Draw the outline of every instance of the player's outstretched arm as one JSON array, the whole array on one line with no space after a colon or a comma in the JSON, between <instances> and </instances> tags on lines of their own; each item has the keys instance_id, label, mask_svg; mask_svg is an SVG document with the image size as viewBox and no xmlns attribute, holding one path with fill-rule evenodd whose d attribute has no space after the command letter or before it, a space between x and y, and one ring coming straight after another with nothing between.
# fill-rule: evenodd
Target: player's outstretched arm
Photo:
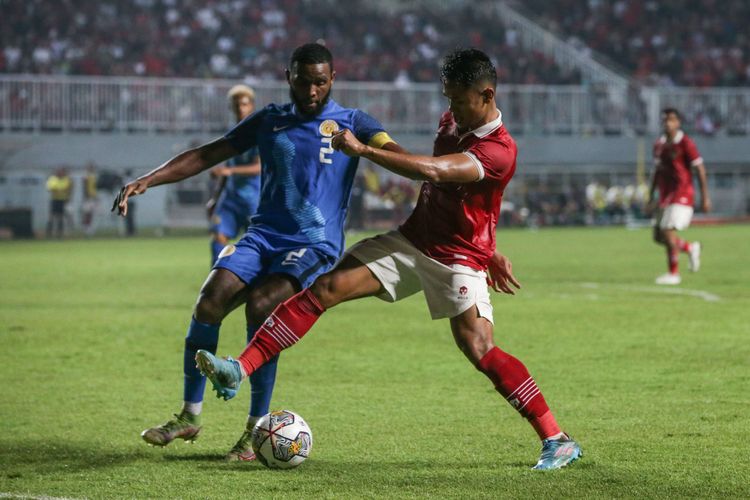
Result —
<instances>
[{"instance_id":1,"label":"player's outstretched arm","mask_svg":"<svg viewBox=\"0 0 750 500\"><path fill-rule=\"evenodd\" d=\"M117 210L118 214L125 216L127 212L127 204L129 197L142 194L150 187L177 182L195 175L239 153L225 138L221 138L196 148L184 151L150 172L129 182L122 187L113 204L112 211Z\"/></svg>"},{"instance_id":2,"label":"player's outstretched arm","mask_svg":"<svg viewBox=\"0 0 750 500\"><path fill-rule=\"evenodd\" d=\"M210 219L212 217L217 203L219 198L225 187L227 182L227 176L222 176L216 183L216 187L215 187L206 204L207 215Z\"/></svg>"},{"instance_id":3,"label":"player's outstretched arm","mask_svg":"<svg viewBox=\"0 0 750 500\"><path fill-rule=\"evenodd\" d=\"M375 148L362 144L350 130L343 130L334 136L332 143L333 148L341 151L350 156L360 156L368 159L399 175L410 179L437 182L450 182L467 183L479 180L481 173L477 166L471 158L464 154L453 154L438 157L415 155Z\"/></svg>"},{"instance_id":4,"label":"player's outstretched arm","mask_svg":"<svg viewBox=\"0 0 750 500\"><path fill-rule=\"evenodd\" d=\"M395 142L387 142L380 147L380 149L397 153L408 154L409 154L408 150L407 150L397 143Z\"/></svg>"},{"instance_id":5,"label":"player's outstretched arm","mask_svg":"<svg viewBox=\"0 0 750 500\"><path fill-rule=\"evenodd\" d=\"M216 167L211 170L211 175L219 178L215 188L211 194L206 204L208 218L212 217L218 200L226 185L228 176L239 175L253 177L260 175L261 171L261 162L257 155L253 163L234 166L233 167L223 166Z\"/></svg>"},{"instance_id":6,"label":"player's outstretched arm","mask_svg":"<svg viewBox=\"0 0 750 500\"><path fill-rule=\"evenodd\" d=\"M522 288L520 284L513 274L511 261L506 256L502 255L499 251L495 251L489 262L487 272L487 282L495 291L513 295L516 294L511 285L518 289Z\"/></svg>"},{"instance_id":7,"label":"player's outstretched arm","mask_svg":"<svg viewBox=\"0 0 750 500\"><path fill-rule=\"evenodd\" d=\"M218 177L226 177L234 175L256 176L261 174L261 163L259 157L253 163L238 165L231 167L225 166L217 167L211 171L212 175L216 175Z\"/></svg>"},{"instance_id":8,"label":"player's outstretched arm","mask_svg":"<svg viewBox=\"0 0 750 500\"><path fill-rule=\"evenodd\" d=\"M705 165L701 162L692 168L697 172L699 184L699 188L701 193L701 208L704 213L710 212L712 208L712 204L708 192L707 180L706 173Z\"/></svg>"},{"instance_id":9,"label":"player's outstretched arm","mask_svg":"<svg viewBox=\"0 0 750 500\"><path fill-rule=\"evenodd\" d=\"M656 164L651 175L649 186L648 197L646 201L646 215L652 214L656 209L656 204L655 195L657 184L657 178L659 166L660 165Z\"/></svg>"}]
</instances>

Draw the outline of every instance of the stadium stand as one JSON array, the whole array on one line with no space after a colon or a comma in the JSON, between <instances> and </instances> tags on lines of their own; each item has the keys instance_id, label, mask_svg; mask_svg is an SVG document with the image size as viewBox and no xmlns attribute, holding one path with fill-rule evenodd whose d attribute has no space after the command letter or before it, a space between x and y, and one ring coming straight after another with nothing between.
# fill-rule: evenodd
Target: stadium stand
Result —
<instances>
[{"instance_id":1,"label":"stadium stand","mask_svg":"<svg viewBox=\"0 0 750 500\"><path fill-rule=\"evenodd\" d=\"M559 0L552 2L541 0L516 1L512 4L533 16L542 25L585 50L599 52L623 67L639 81L647 85L714 86L750 86L750 39L747 35L747 22L750 17L750 3L743 0L672 0L666 1L644 0Z\"/></svg>"},{"instance_id":2,"label":"stadium stand","mask_svg":"<svg viewBox=\"0 0 750 500\"><path fill-rule=\"evenodd\" d=\"M750 45L742 27L750 17L750 7L737 0L719 3L712 0L683 1L602 0L473 0L347 2L345 10L335 1L134 0L126 2L108 0L4 2L0 43L0 206L45 208L33 211L31 223L37 235L46 222L44 178L59 165L70 165L77 183L83 166L91 161L119 179L126 169L147 170L190 143L209 139L229 127L225 92L240 80L254 86L260 103L286 101L288 89L283 73L291 49L310 40L322 40L334 51L338 76L335 99L376 115L401 144L414 152L429 153L435 124L447 105L437 82L440 56L458 45L475 45L492 54L499 72L498 98L506 125L520 143L519 171L506 193L501 223L530 226L625 223L642 218L642 185L650 167L650 143L660 132L659 110L670 105L682 110L684 129L696 139L709 162L709 183L717 214L750 214L750 176L746 160L750 155ZM142 226L162 229L205 226L203 202L185 203L183 194L205 193L205 179L199 178L155 192L139 206ZM362 208L352 227L391 227L415 200L410 185L382 174L376 188L363 183L352 202ZM101 228L120 222L101 213Z\"/></svg>"},{"instance_id":3,"label":"stadium stand","mask_svg":"<svg viewBox=\"0 0 750 500\"><path fill-rule=\"evenodd\" d=\"M209 2L177 2L173 0L138 0L127 2L85 0L73 2L36 1L12 2L3 5L3 23L0 29L3 50L0 54L0 72L9 73L224 78L282 79L285 63L292 49L298 45L316 39L325 41L334 51L338 72L348 81L386 81L400 83L436 81L440 58L443 53L470 40L472 45L490 47L500 72L500 82L531 84L573 84L581 82L576 69L563 70L548 56L532 47L524 47L514 31L504 29L491 2L462 6L446 16L423 4L397 11L381 9L369 2L354 0L343 10L334 2L291 1L243 3L226 0Z\"/></svg>"}]
</instances>

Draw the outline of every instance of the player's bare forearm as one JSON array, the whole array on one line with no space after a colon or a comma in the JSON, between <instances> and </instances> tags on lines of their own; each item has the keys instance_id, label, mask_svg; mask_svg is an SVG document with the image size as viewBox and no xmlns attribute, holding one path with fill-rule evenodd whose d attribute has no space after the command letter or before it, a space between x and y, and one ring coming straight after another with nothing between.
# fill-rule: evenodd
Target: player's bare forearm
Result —
<instances>
[{"instance_id":1,"label":"player's bare forearm","mask_svg":"<svg viewBox=\"0 0 750 500\"><path fill-rule=\"evenodd\" d=\"M177 155L152 171L139 178L147 181L147 187L152 187L164 184L175 183L193 176L237 154L236 150L224 139L219 139L196 148L191 149Z\"/></svg>"},{"instance_id":2,"label":"player's bare forearm","mask_svg":"<svg viewBox=\"0 0 750 500\"><path fill-rule=\"evenodd\" d=\"M648 194L648 203L653 202L654 198L654 194L656 189L656 178L657 174L656 171L658 167L655 167L650 179L650 182Z\"/></svg>"},{"instance_id":3,"label":"player's bare forearm","mask_svg":"<svg viewBox=\"0 0 750 500\"><path fill-rule=\"evenodd\" d=\"M209 199L206 204L206 208L208 217L212 217L218 200L220 196L226 185L227 177L221 177L217 183L215 188Z\"/></svg>"},{"instance_id":4,"label":"player's bare forearm","mask_svg":"<svg viewBox=\"0 0 750 500\"><path fill-rule=\"evenodd\" d=\"M472 182L479 179L479 171L471 158L463 154L454 154L437 157L410 154L371 147L358 141L350 131L345 130L333 137L332 146L350 156L360 156L378 164L396 174L410 179L437 182Z\"/></svg>"},{"instance_id":5,"label":"player's bare forearm","mask_svg":"<svg viewBox=\"0 0 750 500\"><path fill-rule=\"evenodd\" d=\"M150 187L177 182L193 176L238 153L226 139L222 138L179 154L152 171L129 182L122 187L113 204L112 211L118 210L119 215L127 215L127 202L129 197L142 194Z\"/></svg>"},{"instance_id":6,"label":"player's bare forearm","mask_svg":"<svg viewBox=\"0 0 750 500\"><path fill-rule=\"evenodd\" d=\"M705 212L709 212L711 209L711 203L708 191L707 179L705 165L702 163L694 167L695 170L698 175L699 187L701 193L702 209Z\"/></svg>"},{"instance_id":7,"label":"player's bare forearm","mask_svg":"<svg viewBox=\"0 0 750 500\"><path fill-rule=\"evenodd\" d=\"M239 165L235 166L230 169L230 175L258 176L261 172L261 164L259 161L251 164Z\"/></svg>"},{"instance_id":8,"label":"player's bare forearm","mask_svg":"<svg viewBox=\"0 0 750 500\"><path fill-rule=\"evenodd\" d=\"M407 150L400 145L394 142L388 142L382 146L382 149L389 151L405 154L409 154L408 150Z\"/></svg>"},{"instance_id":9,"label":"player's bare forearm","mask_svg":"<svg viewBox=\"0 0 750 500\"><path fill-rule=\"evenodd\" d=\"M439 170L445 167L433 157L406 154L374 148L366 146L361 156L368 159L401 176L416 180L433 180L437 181Z\"/></svg>"}]
</instances>

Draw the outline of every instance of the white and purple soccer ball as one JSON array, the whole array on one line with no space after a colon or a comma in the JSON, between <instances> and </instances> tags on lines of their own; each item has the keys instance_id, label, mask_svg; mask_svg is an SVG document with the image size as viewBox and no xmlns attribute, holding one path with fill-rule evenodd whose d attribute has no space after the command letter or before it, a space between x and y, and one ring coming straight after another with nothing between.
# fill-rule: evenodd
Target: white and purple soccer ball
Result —
<instances>
[{"instance_id":1,"label":"white and purple soccer ball","mask_svg":"<svg viewBox=\"0 0 750 500\"><path fill-rule=\"evenodd\" d=\"M252 431L251 437L252 447L258 460L269 468L289 469L298 466L308 457L312 448L313 440L311 430L305 421L297 414L288 410L282 410L269 413L259 419Z\"/></svg>"}]
</instances>

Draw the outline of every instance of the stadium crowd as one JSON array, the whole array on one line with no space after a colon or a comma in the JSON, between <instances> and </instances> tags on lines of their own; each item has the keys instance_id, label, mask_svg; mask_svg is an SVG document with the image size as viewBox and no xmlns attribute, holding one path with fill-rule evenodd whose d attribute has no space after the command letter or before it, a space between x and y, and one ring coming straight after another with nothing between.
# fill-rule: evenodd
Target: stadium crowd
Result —
<instances>
[{"instance_id":1,"label":"stadium crowd","mask_svg":"<svg viewBox=\"0 0 750 500\"><path fill-rule=\"evenodd\" d=\"M646 206L648 199L648 187L644 182L627 184L611 183L604 180L592 179L586 184L561 185L540 180L533 177L521 177L505 195L501 209L500 225L530 227L584 225L615 225L637 223L643 223L648 217Z\"/></svg>"},{"instance_id":2,"label":"stadium crowd","mask_svg":"<svg viewBox=\"0 0 750 500\"><path fill-rule=\"evenodd\" d=\"M585 50L601 52L624 67L644 84L710 87L715 86L750 86L750 37L746 28L750 22L750 3L745 0L558 0L551 2L544 0L516 0L515 3L548 29L558 33Z\"/></svg>"},{"instance_id":3,"label":"stadium crowd","mask_svg":"<svg viewBox=\"0 0 750 500\"><path fill-rule=\"evenodd\" d=\"M579 73L563 71L552 59L531 47L522 47L517 32L503 29L491 2L468 5L447 15L421 4L396 12L388 12L369 2L353 0L346 3L346 8L333 1L290 0L243 2L228 0L210 0L179 2L175 0L136 0L125 2L110 0L32 0L24 2L3 2L3 20L0 26L0 72L13 73L137 76L154 76L283 79L283 70L292 48L311 40L322 40L331 48L336 58L336 69L343 79L359 81L387 81L399 83L437 81L440 57L447 51L466 44L491 48L501 82L563 84L580 82Z\"/></svg>"}]
</instances>

